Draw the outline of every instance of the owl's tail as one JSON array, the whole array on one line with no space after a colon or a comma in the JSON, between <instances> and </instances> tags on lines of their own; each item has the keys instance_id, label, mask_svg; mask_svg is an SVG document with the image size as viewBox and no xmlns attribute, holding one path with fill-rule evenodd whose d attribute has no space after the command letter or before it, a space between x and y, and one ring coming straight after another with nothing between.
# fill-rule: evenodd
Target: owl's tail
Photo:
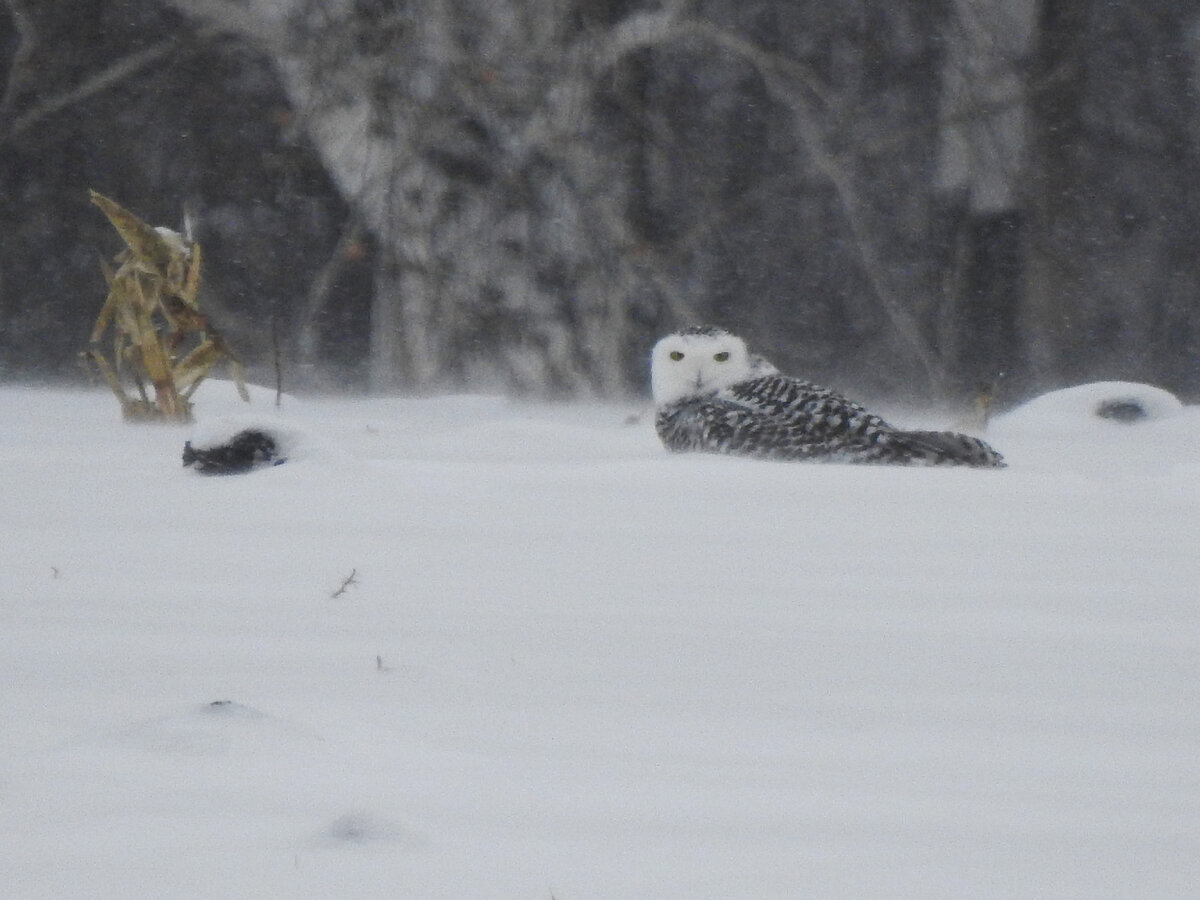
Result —
<instances>
[{"instance_id":1,"label":"owl's tail","mask_svg":"<svg viewBox=\"0 0 1200 900\"><path fill-rule=\"evenodd\" d=\"M918 465L959 465L982 468L1003 468L1006 464L1001 454L985 442L977 438L954 432L910 431L896 431L888 435L887 449L894 461Z\"/></svg>"}]
</instances>

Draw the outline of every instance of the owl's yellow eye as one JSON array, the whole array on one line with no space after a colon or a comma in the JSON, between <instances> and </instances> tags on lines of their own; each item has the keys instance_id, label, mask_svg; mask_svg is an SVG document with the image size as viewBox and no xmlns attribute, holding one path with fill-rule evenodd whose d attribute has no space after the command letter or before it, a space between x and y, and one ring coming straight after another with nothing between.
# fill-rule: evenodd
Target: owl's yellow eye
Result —
<instances>
[{"instance_id":1,"label":"owl's yellow eye","mask_svg":"<svg viewBox=\"0 0 1200 900\"><path fill-rule=\"evenodd\" d=\"M715 361L720 362L724 362L728 360L731 354L727 351L717 352L713 357Z\"/></svg>"},{"instance_id":2,"label":"owl's yellow eye","mask_svg":"<svg viewBox=\"0 0 1200 900\"><path fill-rule=\"evenodd\" d=\"M684 357L684 353L680 351L672 351L669 355L671 360L676 361L682 360Z\"/></svg>"}]
</instances>

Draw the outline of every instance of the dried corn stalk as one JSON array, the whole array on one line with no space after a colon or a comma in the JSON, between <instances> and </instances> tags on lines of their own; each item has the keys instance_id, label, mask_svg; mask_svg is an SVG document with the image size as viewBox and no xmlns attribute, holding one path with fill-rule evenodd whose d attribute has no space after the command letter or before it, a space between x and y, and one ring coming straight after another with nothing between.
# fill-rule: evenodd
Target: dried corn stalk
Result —
<instances>
[{"instance_id":1,"label":"dried corn stalk","mask_svg":"<svg viewBox=\"0 0 1200 900\"><path fill-rule=\"evenodd\" d=\"M224 357L229 360L235 384L242 399L248 401L241 364L197 305L201 263L201 247L173 231L149 226L111 200L93 191L90 198L105 214L128 246L116 258L115 272L102 262L109 292L91 334L91 348L82 355L97 367L120 403L126 420L192 421L190 397L215 364ZM113 333L112 357L107 358L99 347L110 326ZM122 381L125 376L135 384L136 397L127 393ZM147 382L154 388L153 401L146 390ZM192 348L181 357L190 341Z\"/></svg>"}]
</instances>

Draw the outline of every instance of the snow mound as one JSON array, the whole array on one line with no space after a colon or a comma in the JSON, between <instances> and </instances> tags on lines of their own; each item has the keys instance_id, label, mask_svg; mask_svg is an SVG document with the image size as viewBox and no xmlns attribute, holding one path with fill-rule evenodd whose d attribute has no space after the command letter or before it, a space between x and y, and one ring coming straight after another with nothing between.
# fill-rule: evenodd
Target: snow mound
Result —
<instances>
[{"instance_id":1,"label":"snow mound","mask_svg":"<svg viewBox=\"0 0 1200 900\"><path fill-rule=\"evenodd\" d=\"M246 388L250 398L249 404L241 398L233 381L209 378L205 380L196 391L192 399L193 407L197 420L224 412L252 409L257 411L287 409L295 412L302 404L294 396L285 393L277 396L277 391L273 388L247 383Z\"/></svg>"},{"instance_id":2,"label":"snow mound","mask_svg":"<svg viewBox=\"0 0 1200 900\"><path fill-rule=\"evenodd\" d=\"M1055 469L1106 479L1161 474L1181 466L1200 465L1200 451L1192 437L1200 420L1200 410L1185 407L1171 392L1147 384L1114 381L1085 384L1044 394L993 420L987 435L1004 454L1010 464L1019 466L1032 460L1052 461Z\"/></svg>"},{"instance_id":3,"label":"snow mound","mask_svg":"<svg viewBox=\"0 0 1200 900\"><path fill-rule=\"evenodd\" d=\"M1051 392L1034 398L1001 418L1008 422L1035 421L1039 424L1052 426L1073 425L1084 422L1095 422L1123 424L1133 422L1156 421L1176 415L1182 410L1182 404L1173 394L1156 386L1132 382L1111 381L1090 383Z\"/></svg>"},{"instance_id":4,"label":"snow mound","mask_svg":"<svg viewBox=\"0 0 1200 900\"><path fill-rule=\"evenodd\" d=\"M189 442L194 450L203 450L228 444L239 434L249 431L262 432L274 441L277 459L291 464L315 459L344 462L350 454L341 426L330 429L329 423L316 424L313 419L314 411L310 404L283 393L277 406L275 390L252 384L246 386L251 399L249 404L240 399L232 382L208 380L203 384L194 400L195 422L183 436L178 449L182 453L184 441Z\"/></svg>"}]
</instances>

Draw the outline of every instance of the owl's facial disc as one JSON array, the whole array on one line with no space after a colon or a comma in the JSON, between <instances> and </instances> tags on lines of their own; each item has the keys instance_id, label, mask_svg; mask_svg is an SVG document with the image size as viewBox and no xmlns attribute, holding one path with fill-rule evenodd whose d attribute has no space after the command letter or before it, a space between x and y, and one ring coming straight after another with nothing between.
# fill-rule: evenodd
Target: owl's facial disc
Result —
<instances>
[{"instance_id":1,"label":"owl's facial disc","mask_svg":"<svg viewBox=\"0 0 1200 900\"><path fill-rule=\"evenodd\" d=\"M750 376L752 368L744 342L738 337L717 328L697 328L674 333L663 338L656 345L652 354L652 389L656 403L660 405L688 397L713 393Z\"/></svg>"}]
</instances>

